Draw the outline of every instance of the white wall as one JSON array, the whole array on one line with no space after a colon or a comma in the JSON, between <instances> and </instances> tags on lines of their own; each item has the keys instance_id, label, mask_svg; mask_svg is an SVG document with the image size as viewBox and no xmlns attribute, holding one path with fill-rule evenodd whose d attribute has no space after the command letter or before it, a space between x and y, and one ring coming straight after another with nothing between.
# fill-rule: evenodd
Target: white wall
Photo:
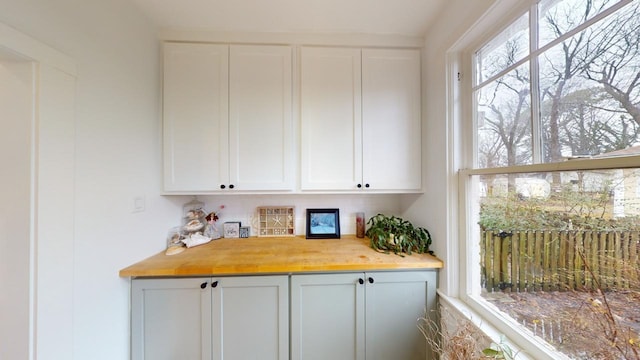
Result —
<instances>
[{"instance_id":1,"label":"white wall","mask_svg":"<svg viewBox=\"0 0 640 360\"><path fill-rule=\"evenodd\" d=\"M80 2L69 0L40 1L36 0L14 1L0 0L0 21L57 49L73 58L77 64L76 110L75 138L71 138L76 155L76 168L65 169L75 177L74 195L65 197L59 201L75 202L75 218L72 223L74 239L70 254L61 254L57 261L65 263L56 265L55 245L42 249L45 268L55 268L57 273L41 273L43 302L48 293L55 294L54 287L63 288L72 293L69 315L63 311L57 324L41 323L37 332L40 342L48 346L38 346L38 359L128 359L128 280L118 278L118 270L160 249L164 244L165 230L161 224L169 222L175 205L159 195L159 81L158 46L154 30L126 0ZM133 196L143 195L146 200L146 212L132 214ZM71 339L56 349L50 338L60 338L59 334L71 334ZM55 129L47 129L49 141L56 142ZM45 166L55 161L55 157L44 153ZM67 132L56 140L67 142ZM57 184L39 184L48 189ZM44 312L54 310L45 307L38 310ZM55 319L56 315L48 315L47 319Z\"/></svg>"},{"instance_id":2,"label":"white wall","mask_svg":"<svg viewBox=\"0 0 640 360\"><path fill-rule=\"evenodd\" d=\"M32 264L31 244L33 233L30 225L31 209L32 143L30 139L33 128L33 69L33 65L29 62L17 59L2 59L3 55L0 49L0 170L0 227L0 359L26 359L29 354L29 323L31 286L30 281L30 271Z\"/></svg>"},{"instance_id":3,"label":"white wall","mask_svg":"<svg viewBox=\"0 0 640 360\"><path fill-rule=\"evenodd\" d=\"M257 229L256 208L260 206L295 206L295 231L297 235L305 235L306 208L339 208L340 214L340 226L341 234L355 234L355 212L364 212L367 219L379 213L390 214L399 214L401 210L399 197L395 195L323 195L317 194L315 195L251 195L199 196L198 200L204 202L206 211L220 211L221 213L218 223L221 224L227 221L240 221L243 226L252 226L251 235L256 237ZM192 197L184 196L175 196L174 201L180 200L182 204L192 201ZM180 213L175 216L173 223L174 227L180 225L181 218ZM219 210L222 204L226 208Z\"/></svg>"},{"instance_id":4,"label":"white wall","mask_svg":"<svg viewBox=\"0 0 640 360\"><path fill-rule=\"evenodd\" d=\"M439 287L446 292L452 291L457 282L456 276L457 270L446 265L456 263L452 261L458 257L457 248L449 245L457 241L455 229L447 227L455 205L457 189L454 169L453 146L447 116L447 92L449 88L447 84L447 72L452 70L447 69L447 52L464 33L496 0L469 1L465 0L452 0L438 17L436 22L431 26L426 37L423 55L423 85L422 89L423 101L423 180L425 184L425 195L417 199L404 199L402 206L406 218L430 230L434 242L432 250L445 262L445 270L440 272L440 280Z\"/></svg>"},{"instance_id":5,"label":"white wall","mask_svg":"<svg viewBox=\"0 0 640 360\"><path fill-rule=\"evenodd\" d=\"M38 107L36 118L35 152L36 156L34 218L33 222L35 237L32 247L34 254L35 264L32 278L34 282L35 312L35 354L38 359L52 359L72 353L73 343L73 283L69 281L59 281L59 279L72 279L74 275L74 204L75 122L75 76L60 70L43 61L37 61L37 97Z\"/></svg>"},{"instance_id":6,"label":"white wall","mask_svg":"<svg viewBox=\"0 0 640 360\"><path fill-rule=\"evenodd\" d=\"M49 45L74 59L77 64L75 147L74 191L75 213L72 264L64 265L73 275L55 279L73 292L72 320L61 324L60 332L73 334L72 354L64 354L57 358L76 359L127 359L129 350L128 281L117 276L120 269L163 249L167 230L179 222L183 204L190 199L184 196L160 197L159 48L155 30L127 0L91 1L59 0L0 0L0 21ZM257 205L296 205L300 219L306 207L340 207L345 221L350 225L353 212L363 210L370 216L379 211L399 214L431 231L436 253L446 260L457 255L447 245L446 238L452 234L447 226L449 194L457 190L450 182L450 169L445 151L449 146L446 112L446 51L494 0L452 0L427 37L423 57L423 179L427 190L424 195L380 196L328 196L322 195L255 197L203 197L211 208L223 204L228 207L221 220L246 220ZM146 211L132 214L133 197L144 196ZM57 349L44 349L41 358L51 358ZM447 287L447 276L440 284Z\"/></svg>"},{"instance_id":7,"label":"white wall","mask_svg":"<svg viewBox=\"0 0 640 360\"><path fill-rule=\"evenodd\" d=\"M0 43L3 73L0 94L2 126L2 186L2 218L6 223L7 242L3 242L3 266L0 284L7 301L3 300L0 333L7 334L0 339L0 352L8 358L33 359L41 353L40 359L65 357L72 353L73 335L72 329L73 297L71 282L61 282L57 279L73 279L73 256L74 130L75 64L67 57L42 43L0 23Z\"/></svg>"},{"instance_id":8,"label":"white wall","mask_svg":"<svg viewBox=\"0 0 640 360\"><path fill-rule=\"evenodd\" d=\"M127 0L91 1L59 0L0 0L0 21L68 55L77 65L75 96L75 128L65 128L57 135L55 126L46 129L45 147L58 142L54 149L75 152L75 169L66 169L70 163L55 164L57 154L43 153L43 170L55 172L55 182L38 184L49 192L47 211L56 211L51 202L74 202L73 221L64 224L41 221L42 228L73 227L71 239L60 239L41 247L42 271L38 273L42 296L60 296L71 301L64 306L55 301L41 301L37 311L48 314L38 326L38 359L128 359L129 353L129 281L118 277L118 270L164 249L167 230L179 222L183 204L191 199L184 196L160 196L160 154L159 47L155 30ZM377 212L402 213L398 196L372 195L363 196L288 195L276 196L204 197L211 206L226 205L222 220L248 220L250 212L260 205L295 205L298 210L298 233L303 233L301 221L306 207L340 207L344 224L343 233L353 233L353 212L364 210L370 216ZM133 199L140 196L145 198L145 212L132 213ZM57 186L62 189L58 199L51 190ZM12 285L3 278L2 289ZM417 195L405 195L413 202Z\"/></svg>"}]
</instances>

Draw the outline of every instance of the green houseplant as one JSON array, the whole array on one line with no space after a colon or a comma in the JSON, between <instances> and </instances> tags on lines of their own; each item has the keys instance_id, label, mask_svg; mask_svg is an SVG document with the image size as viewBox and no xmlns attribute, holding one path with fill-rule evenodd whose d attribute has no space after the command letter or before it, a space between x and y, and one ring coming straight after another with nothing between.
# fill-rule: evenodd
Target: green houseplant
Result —
<instances>
[{"instance_id":1,"label":"green houseplant","mask_svg":"<svg viewBox=\"0 0 640 360\"><path fill-rule=\"evenodd\" d=\"M432 242L430 234L424 227L416 227L408 221L398 217L392 216L386 216L382 214L377 214L369 219L367 224L371 226L367 229L366 234L370 239L370 245L375 250L387 253L392 252L399 255L403 253L411 255L413 252L434 254L429 248Z\"/></svg>"}]
</instances>

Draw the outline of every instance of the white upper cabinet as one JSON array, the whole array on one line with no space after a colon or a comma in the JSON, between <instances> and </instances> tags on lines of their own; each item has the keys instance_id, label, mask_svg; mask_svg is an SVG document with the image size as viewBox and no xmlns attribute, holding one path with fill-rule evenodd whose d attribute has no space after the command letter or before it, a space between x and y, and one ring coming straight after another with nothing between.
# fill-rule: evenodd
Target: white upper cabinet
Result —
<instances>
[{"instance_id":1,"label":"white upper cabinet","mask_svg":"<svg viewBox=\"0 0 640 360\"><path fill-rule=\"evenodd\" d=\"M292 71L291 48L287 46L258 46L167 43L165 47L164 110L164 150L165 192L191 193L294 190L292 111L291 106L292 90L291 83Z\"/></svg>"},{"instance_id":2,"label":"white upper cabinet","mask_svg":"<svg viewBox=\"0 0 640 360\"><path fill-rule=\"evenodd\" d=\"M363 49L362 54L362 107L363 129L363 181L375 190L420 190L422 186L421 147L421 96L420 55L418 50Z\"/></svg>"},{"instance_id":3,"label":"white upper cabinet","mask_svg":"<svg viewBox=\"0 0 640 360\"><path fill-rule=\"evenodd\" d=\"M357 192L362 191L396 193L422 191L420 56L419 50L300 47L300 105L300 159L296 157L292 99L293 95L292 48L288 46L264 45L229 45L178 43L165 43L164 50L163 112L164 189L167 194L228 193L293 191L296 187L296 160L299 160L299 189L303 191L338 192Z\"/></svg>"},{"instance_id":4,"label":"white upper cabinet","mask_svg":"<svg viewBox=\"0 0 640 360\"><path fill-rule=\"evenodd\" d=\"M229 124L230 158L230 183L240 190L290 190L294 188L292 109L292 55L291 48L287 46L249 46L233 45L230 50L230 120Z\"/></svg>"},{"instance_id":5,"label":"white upper cabinet","mask_svg":"<svg viewBox=\"0 0 640 360\"><path fill-rule=\"evenodd\" d=\"M228 56L228 45L165 43L164 48L163 112L164 188L166 192L178 191L213 191L219 189L220 184L228 181L228 79L229 75Z\"/></svg>"},{"instance_id":6,"label":"white upper cabinet","mask_svg":"<svg viewBox=\"0 0 640 360\"><path fill-rule=\"evenodd\" d=\"M359 49L308 48L302 47L301 53L301 190L340 190L357 189L356 185L362 182L362 128L361 105L361 53Z\"/></svg>"},{"instance_id":7,"label":"white upper cabinet","mask_svg":"<svg viewBox=\"0 0 640 360\"><path fill-rule=\"evenodd\" d=\"M420 54L418 50L325 48L302 47L301 55L301 190L338 191L407 192L421 191L421 121Z\"/></svg>"}]
</instances>

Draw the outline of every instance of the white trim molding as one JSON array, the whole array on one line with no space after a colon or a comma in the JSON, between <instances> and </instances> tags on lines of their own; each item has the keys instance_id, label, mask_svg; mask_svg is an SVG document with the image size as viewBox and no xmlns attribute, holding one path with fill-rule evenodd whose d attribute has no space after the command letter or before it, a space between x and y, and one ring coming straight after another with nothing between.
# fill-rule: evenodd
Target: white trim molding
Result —
<instances>
[{"instance_id":1,"label":"white trim molding","mask_svg":"<svg viewBox=\"0 0 640 360\"><path fill-rule=\"evenodd\" d=\"M77 65L72 58L46 45L41 42L26 35L12 28L5 24L0 22L0 48L12 53L39 63L43 63L55 68L75 77L77 77Z\"/></svg>"}]
</instances>

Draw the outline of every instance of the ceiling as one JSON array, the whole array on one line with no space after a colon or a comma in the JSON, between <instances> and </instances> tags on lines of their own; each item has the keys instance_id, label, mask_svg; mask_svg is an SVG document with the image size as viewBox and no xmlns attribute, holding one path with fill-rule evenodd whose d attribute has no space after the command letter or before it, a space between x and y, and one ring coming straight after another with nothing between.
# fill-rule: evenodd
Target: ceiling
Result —
<instances>
[{"instance_id":1,"label":"ceiling","mask_svg":"<svg viewBox=\"0 0 640 360\"><path fill-rule=\"evenodd\" d=\"M397 35L422 37L447 0L132 0L159 28L172 29L192 29L227 32L312 33L340 33Z\"/></svg>"}]
</instances>

